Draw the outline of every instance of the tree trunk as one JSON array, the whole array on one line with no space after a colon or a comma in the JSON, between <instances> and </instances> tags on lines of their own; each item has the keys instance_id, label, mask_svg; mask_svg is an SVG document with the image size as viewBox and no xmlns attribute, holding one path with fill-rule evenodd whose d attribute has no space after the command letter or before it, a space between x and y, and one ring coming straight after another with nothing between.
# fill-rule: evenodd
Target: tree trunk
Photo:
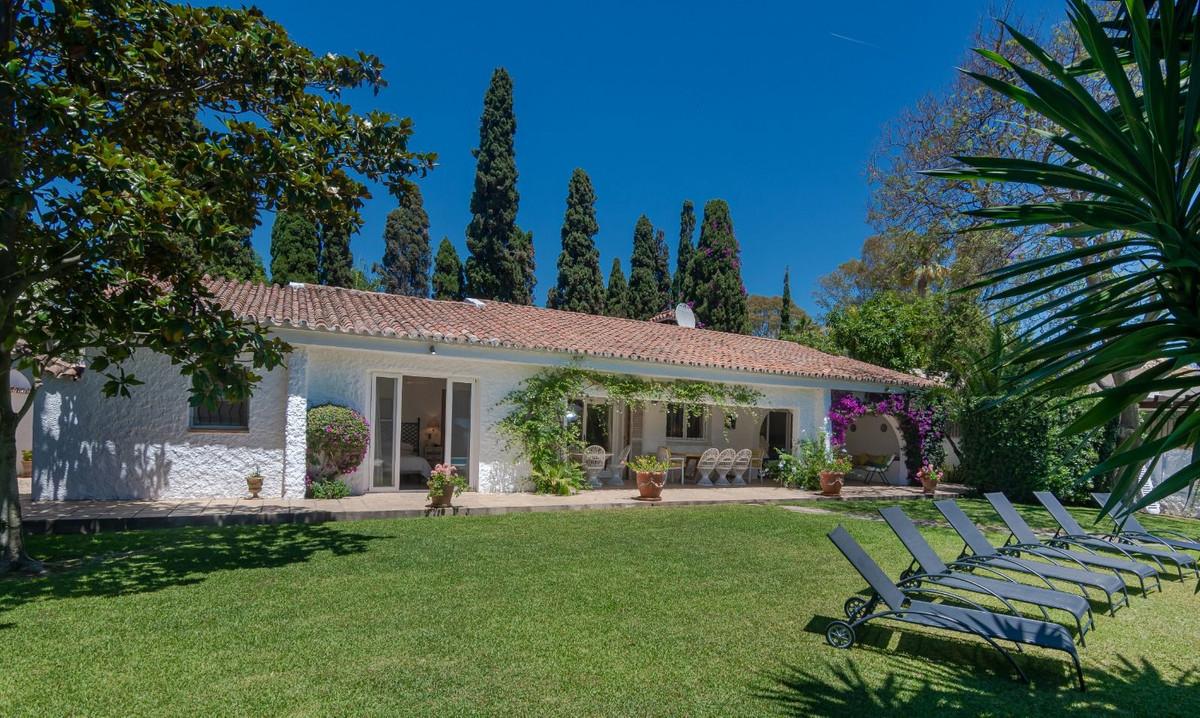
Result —
<instances>
[{"instance_id":1,"label":"tree trunk","mask_svg":"<svg viewBox=\"0 0 1200 718\"><path fill-rule=\"evenodd\" d=\"M0 574L13 570L40 571L40 563L32 559L25 550L24 534L19 497L16 462L17 457L16 442L16 432L19 419L9 406L9 411L0 411ZM0 401L10 402L9 394L6 390ZM0 383L7 384L7 372L4 381Z\"/></svg>"}]
</instances>

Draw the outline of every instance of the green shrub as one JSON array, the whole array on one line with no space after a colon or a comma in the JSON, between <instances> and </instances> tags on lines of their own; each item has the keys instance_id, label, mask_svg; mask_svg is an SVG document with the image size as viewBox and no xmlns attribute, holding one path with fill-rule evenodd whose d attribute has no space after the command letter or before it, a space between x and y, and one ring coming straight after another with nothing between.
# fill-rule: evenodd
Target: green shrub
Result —
<instances>
[{"instance_id":1,"label":"green shrub","mask_svg":"<svg viewBox=\"0 0 1200 718\"><path fill-rule=\"evenodd\" d=\"M536 492L557 495L567 495L575 493L585 488L587 484L586 476L581 466L573 462L567 461L556 461L546 463L532 470L531 477Z\"/></svg>"},{"instance_id":2,"label":"green shrub","mask_svg":"<svg viewBox=\"0 0 1200 718\"><path fill-rule=\"evenodd\" d=\"M309 487L311 498L318 499L339 499L350 495L350 489L346 482L339 479L331 479L329 480L319 480L313 481Z\"/></svg>"},{"instance_id":3,"label":"green shrub","mask_svg":"<svg viewBox=\"0 0 1200 718\"><path fill-rule=\"evenodd\" d=\"M308 477L313 483L332 480L338 476L354 472L366 456L370 431L366 418L348 407L326 404L309 409L307 416L306 440Z\"/></svg>"},{"instance_id":4,"label":"green shrub","mask_svg":"<svg viewBox=\"0 0 1200 718\"><path fill-rule=\"evenodd\" d=\"M980 397L968 401L961 418L963 462L953 478L981 491L1001 491L1016 501L1032 501L1034 491L1049 490L1066 502L1087 504L1090 500L1087 493L1097 489L1102 481L1085 481L1081 478L1099 462L1101 452L1111 440L1111 427L1068 436L1061 431L1089 407L1080 403L1020 401L1000 401L995 397Z\"/></svg>"},{"instance_id":5,"label":"green shrub","mask_svg":"<svg viewBox=\"0 0 1200 718\"><path fill-rule=\"evenodd\" d=\"M840 450L828 446L826 435L822 431L816 438L803 440L791 453L781 453L774 465L773 473L783 486L813 490L820 489L820 473L825 472L847 473L851 467L849 461Z\"/></svg>"}]
</instances>

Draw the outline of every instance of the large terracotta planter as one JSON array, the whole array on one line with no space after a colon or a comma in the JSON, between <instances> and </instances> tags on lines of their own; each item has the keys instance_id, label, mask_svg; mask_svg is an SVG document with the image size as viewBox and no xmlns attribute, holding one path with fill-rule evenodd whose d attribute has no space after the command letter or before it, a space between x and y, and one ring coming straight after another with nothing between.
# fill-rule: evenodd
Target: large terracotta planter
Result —
<instances>
[{"instance_id":1,"label":"large terracotta planter","mask_svg":"<svg viewBox=\"0 0 1200 718\"><path fill-rule=\"evenodd\" d=\"M21 460L21 477L30 477L32 474L32 460Z\"/></svg>"},{"instance_id":2,"label":"large terracotta planter","mask_svg":"<svg viewBox=\"0 0 1200 718\"><path fill-rule=\"evenodd\" d=\"M935 480L921 478L921 482L924 494L928 496L933 496L935 493L939 482L935 478Z\"/></svg>"},{"instance_id":3,"label":"large terracotta planter","mask_svg":"<svg viewBox=\"0 0 1200 718\"><path fill-rule=\"evenodd\" d=\"M451 507L454 494L454 485L447 485L443 490L441 494L430 494L430 506L434 508L447 508Z\"/></svg>"},{"instance_id":4,"label":"large terracotta planter","mask_svg":"<svg viewBox=\"0 0 1200 718\"><path fill-rule=\"evenodd\" d=\"M636 479L640 498L656 499L660 497L665 484L665 472L636 472Z\"/></svg>"},{"instance_id":5,"label":"large terracotta planter","mask_svg":"<svg viewBox=\"0 0 1200 718\"><path fill-rule=\"evenodd\" d=\"M829 496L839 496L843 485L844 473L838 472L820 472L819 476L822 495Z\"/></svg>"}]
</instances>

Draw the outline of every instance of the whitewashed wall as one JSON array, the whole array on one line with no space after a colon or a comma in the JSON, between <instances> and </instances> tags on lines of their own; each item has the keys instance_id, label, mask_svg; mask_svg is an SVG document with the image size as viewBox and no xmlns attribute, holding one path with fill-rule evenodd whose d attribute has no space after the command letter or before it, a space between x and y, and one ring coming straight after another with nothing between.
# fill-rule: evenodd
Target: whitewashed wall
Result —
<instances>
[{"instance_id":1,"label":"whitewashed wall","mask_svg":"<svg viewBox=\"0 0 1200 718\"><path fill-rule=\"evenodd\" d=\"M35 406L33 499L38 500L153 498L233 497L246 495L246 476L257 470L265 476L263 496L284 496L284 437L287 396L287 370L281 369L266 373L250 401L248 432L210 432L189 430L189 380L163 357L140 351L127 366L145 385L131 387L132 398L105 398L101 392L104 376L87 371L79 381L48 380L39 393Z\"/></svg>"},{"instance_id":2,"label":"whitewashed wall","mask_svg":"<svg viewBox=\"0 0 1200 718\"><path fill-rule=\"evenodd\" d=\"M1157 511L1151 510L1155 513L1164 513L1172 515L1200 518L1200 488L1193 492L1185 490L1175 493L1156 503ZM1147 492L1153 487L1161 483L1166 478L1185 467L1191 463L1191 448L1172 450L1163 455L1151 475L1148 484L1145 488Z\"/></svg>"}]
</instances>

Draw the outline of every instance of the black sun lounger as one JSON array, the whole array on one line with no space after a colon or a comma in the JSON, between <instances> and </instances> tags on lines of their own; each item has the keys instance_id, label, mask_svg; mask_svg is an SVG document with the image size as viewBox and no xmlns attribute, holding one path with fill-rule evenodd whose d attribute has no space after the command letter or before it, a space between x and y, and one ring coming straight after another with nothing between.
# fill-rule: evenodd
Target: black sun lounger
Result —
<instances>
[{"instance_id":1,"label":"black sun lounger","mask_svg":"<svg viewBox=\"0 0 1200 718\"><path fill-rule=\"evenodd\" d=\"M1154 568L1144 563L1099 553L1086 546L1081 546L1083 552L1070 550L1071 542L1056 546L1057 540L1052 539L1049 545L1044 545L1003 493L995 492L984 495L1011 532L1006 547L1052 560L1061 559L1075 562L1083 569L1098 568L1131 574L1137 578L1143 595L1147 592L1145 579L1153 579L1157 588L1161 591L1161 583Z\"/></svg>"},{"instance_id":2,"label":"black sun lounger","mask_svg":"<svg viewBox=\"0 0 1200 718\"><path fill-rule=\"evenodd\" d=\"M1054 538L1098 550L1109 550L1121 553L1131 560L1140 559L1154 562L1164 572L1163 560L1175 564L1182 579L1185 566L1193 570L1200 579L1200 570L1194 557L1169 549L1153 548L1126 542L1121 542L1113 534L1088 534L1051 492L1039 491L1033 494L1060 526L1060 531Z\"/></svg>"},{"instance_id":3,"label":"black sun lounger","mask_svg":"<svg viewBox=\"0 0 1200 718\"><path fill-rule=\"evenodd\" d=\"M994 568L1002 568L1035 576L1052 589L1057 588L1050 580L1056 580L1077 585L1086 598L1088 586L1100 590L1107 596L1110 614L1115 613L1114 595L1120 594L1124 605L1129 605L1129 598L1124 581L1115 573L1100 573L1057 564L1023 559L1014 555L1015 550L994 547L978 528L966 515L954 500L940 500L934 504L963 540L965 545L960 560L988 565Z\"/></svg>"},{"instance_id":4,"label":"black sun lounger","mask_svg":"<svg viewBox=\"0 0 1200 718\"><path fill-rule=\"evenodd\" d=\"M1200 551L1200 540L1193 539L1181 533L1169 530L1149 531L1142 526L1135 516L1123 502L1118 501L1111 517L1117 526L1116 535L1121 538L1143 543L1154 544L1178 551ZM1092 493L1093 499L1102 507L1108 503L1110 493Z\"/></svg>"},{"instance_id":5,"label":"black sun lounger","mask_svg":"<svg viewBox=\"0 0 1200 718\"><path fill-rule=\"evenodd\" d=\"M1046 609L1057 609L1070 614L1075 620L1081 645L1085 645L1084 635L1094 624L1090 603L1080 595L1020 583L1000 572L994 572L1000 579L975 575L967 571L986 567L954 562L948 567L921 534L916 526L900 507L892 506L879 511L905 547L914 558L913 564L896 585L903 587L914 582L925 582L969 592L990 595L1008 606L1012 613L1017 614L1010 600L1037 606L1047 620L1051 620ZM954 564L967 567L966 571L953 571Z\"/></svg>"},{"instance_id":6,"label":"black sun lounger","mask_svg":"<svg viewBox=\"0 0 1200 718\"><path fill-rule=\"evenodd\" d=\"M874 593L862 611L851 621L834 620L826 629L826 639L831 646L844 649L851 647L855 640L855 629L872 620L884 618L900 622L975 635L985 641L1001 653L1023 681L1028 682L1028 677L1007 651L995 641L1004 640L1066 652L1073 661L1081 690L1085 689L1083 674L1077 651L1069 631L1057 623L993 613L978 606L968 608L913 599L903 590L894 584L843 527L839 526L827 535L867 583ZM887 610L873 613L874 608L882 600ZM957 600L971 604L961 597L948 594Z\"/></svg>"}]
</instances>

